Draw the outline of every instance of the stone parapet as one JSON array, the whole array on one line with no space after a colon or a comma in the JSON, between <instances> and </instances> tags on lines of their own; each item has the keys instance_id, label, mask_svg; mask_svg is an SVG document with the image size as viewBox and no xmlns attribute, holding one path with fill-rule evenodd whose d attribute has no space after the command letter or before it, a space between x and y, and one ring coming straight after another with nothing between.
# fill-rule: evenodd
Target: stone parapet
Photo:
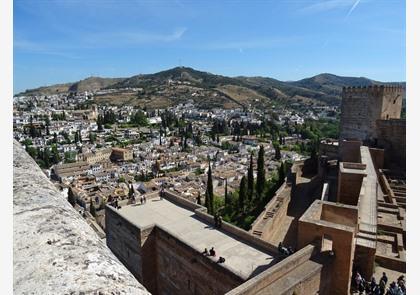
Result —
<instances>
[{"instance_id":1,"label":"stone parapet","mask_svg":"<svg viewBox=\"0 0 420 295\"><path fill-rule=\"evenodd\" d=\"M59 192L33 160L15 140L13 148L14 158L13 200L14 262L13 271L14 275L13 282L14 293L19 294L150 294L118 260L77 212L70 205L63 194Z\"/></svg>"}]
</instances>

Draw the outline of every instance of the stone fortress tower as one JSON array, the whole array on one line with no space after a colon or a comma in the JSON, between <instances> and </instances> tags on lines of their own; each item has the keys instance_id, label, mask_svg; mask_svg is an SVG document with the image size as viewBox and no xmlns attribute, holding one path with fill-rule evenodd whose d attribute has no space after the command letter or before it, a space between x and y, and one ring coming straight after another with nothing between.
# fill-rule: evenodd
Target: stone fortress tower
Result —
<instances>
[{"instance_id":1,"label":"stone fortress tower","mask_svg":"<svg viewBox=\"0 0 420 295\"><path fill-rule=\"evenodd\" d=\"M359 140L365 143L376 145L378 137L378 120L383 120L400 119L401 115L402 103L404 88L400 86L392 86L376 85L367 87L343 87L341 111L340 130L340 140Z\"/></svg>"}]
</instances>

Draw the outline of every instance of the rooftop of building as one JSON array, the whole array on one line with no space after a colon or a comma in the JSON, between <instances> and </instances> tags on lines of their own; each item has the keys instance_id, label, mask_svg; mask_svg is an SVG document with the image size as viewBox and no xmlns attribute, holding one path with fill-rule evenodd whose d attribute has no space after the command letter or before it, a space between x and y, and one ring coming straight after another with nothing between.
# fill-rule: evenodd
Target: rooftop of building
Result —
<instances>
[{"instance_id":1,"label":"rooftop of building","mask_svg":"<svg viewBox=\"0 0 420 295\"><path fill-rule=\"evenodd\" d=\"M117 211L121 216L140 228L146 228L156 225L160 227L172 235L199 252L203 252L206 247L209 251L214 246L217 258L221 256L227 260L221 265L245 280L256 275L269 267L276 262L274 257L269 253L256 248L249 243L239 240L237 237L222 229L215 229L212 224L206 222L198 217L195 212L184 208L164 198L157 197L149 200L144 204L129 205L124 207Z\"/></svg>"}]
</instances>

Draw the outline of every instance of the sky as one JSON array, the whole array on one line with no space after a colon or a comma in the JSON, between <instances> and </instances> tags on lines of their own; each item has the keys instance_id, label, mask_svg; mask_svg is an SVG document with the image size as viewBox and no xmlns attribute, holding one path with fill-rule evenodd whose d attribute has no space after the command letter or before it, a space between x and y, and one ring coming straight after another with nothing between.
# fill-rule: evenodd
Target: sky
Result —
<instances>
[{"instance_id":1,"label":"sky","mask_svg":"<svg viewBox=\"0 0 420 295\"><path fill-rule=\"evenodd\" d=\"M228 76L264 76L286 81L297 80L323 73L330 73L346 76L366 77L381 81L405 81L405 0L187 0L14 0L13 26L14 52L14 94L27 89L59 83L79 81L90 76L111 77L128 77L138 74L152 73L178 66L187 66L195 69Z\"/></svg>"}]
</instances>

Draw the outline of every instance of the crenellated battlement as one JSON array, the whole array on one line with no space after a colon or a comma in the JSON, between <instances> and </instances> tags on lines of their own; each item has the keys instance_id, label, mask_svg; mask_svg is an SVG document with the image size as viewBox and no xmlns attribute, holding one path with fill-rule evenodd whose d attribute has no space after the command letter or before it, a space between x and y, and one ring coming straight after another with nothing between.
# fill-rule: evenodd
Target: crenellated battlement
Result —
<instances>
[{"instance_id":1,"label":"crenellated battlement","mask_svg":"<svg viewBox=\"0 0 420 295\"><path fill-rule=\"evenodd\" d=\"M376 95L381 94L387 94L391 93L402 92L404 91L404 87L400 85L374 85L370 86L359 86L343 87L342 91L343 95L368 93Z\"/></svg>"}]
</instances>

